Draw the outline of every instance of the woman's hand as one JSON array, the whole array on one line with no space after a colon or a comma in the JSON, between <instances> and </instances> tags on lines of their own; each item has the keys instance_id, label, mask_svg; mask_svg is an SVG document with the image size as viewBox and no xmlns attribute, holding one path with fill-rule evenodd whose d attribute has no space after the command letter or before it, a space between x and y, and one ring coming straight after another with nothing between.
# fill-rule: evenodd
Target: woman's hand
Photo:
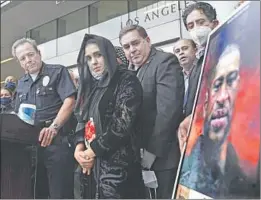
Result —
<instances>
[{"instance_id":1,"label":"woman's hand","mask_svg":"<svg viewBox=\"0 0 261 200\"><path fill-rule=\"evenodd\" d=\"M84 144L81 143L77 145L74 153L74 156L77 161L83 169L83 173L84 173L88 172L88 176L90 173L90 169L93 167L94 163L94 157L92 157L88 156L88 155L85 150Z\"/></svg>"}]
</instances>

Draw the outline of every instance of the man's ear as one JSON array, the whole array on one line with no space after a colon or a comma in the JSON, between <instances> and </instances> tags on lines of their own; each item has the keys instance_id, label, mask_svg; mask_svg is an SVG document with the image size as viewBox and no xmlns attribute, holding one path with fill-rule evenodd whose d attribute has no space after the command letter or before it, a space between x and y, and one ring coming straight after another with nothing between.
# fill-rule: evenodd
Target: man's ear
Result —
<instances>
[{"instance_id":1,"label":"man's ear","mask_svg":"<svg viewBox=\"0 0 261 200\"><path fill-rule=\"evenodd\" d=\"M38 50L39 55L42 56L41 53L41 52L42 51Z\"/></svg>"},{"instance_id":2,"label":"man's ear","mask_svg":"<svg viewBox=\"0 0 261 200\"><path fill-rule=\"evenodd\" d=\"M213 20L213 23L215 29L219 24L219 21L217 20Z\"/></svg>"},{"instance_id":3,"label":"man's ear","mask_svg":"<svg viewBox=\"0 0 261 200\"><path fill-rule=\"evenodd\" d=\"M196 48L195 46L194 51L197 52L198 50L197 46Z\"/></svg>"},{"instance_id":4,"label":"man's ear","mask_svg":"<svg viewBox=\"0 0 261 200\"><path fill-rule=\"evenodd\" d=\"M145 39L151 46L151 41L149 36L148 35Z\"/></svg>"}]
</instances>

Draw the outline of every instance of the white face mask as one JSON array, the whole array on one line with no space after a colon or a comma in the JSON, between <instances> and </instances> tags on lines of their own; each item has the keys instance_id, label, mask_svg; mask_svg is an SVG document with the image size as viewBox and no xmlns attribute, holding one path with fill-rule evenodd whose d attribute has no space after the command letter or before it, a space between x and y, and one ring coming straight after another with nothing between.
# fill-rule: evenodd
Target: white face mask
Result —
<instances>
[{"instance_id":1,"label":"white face mask","mask_svg":"<svg viewBox=\"0 0 261 200\"><path fill-rule=\"evenodd\" d=\"M91 75L92 75L94 79L99 80L103 77L103 74L97 73L94 72L90 70L91 71Z\"/></svg>"},{"instance_id":2,"label":"white face mask","mask_svg":"<svg viewBox=\"0 0 261 200\"><path fill-rule=\"evenodd\" d=\"M199 27L198 27L190 31L190 34L193 41L199 46L204 46L206 44L208 37L208 36L212 30L210 27L205 26L201 26Z\"/></svg>"},{"instance_id":3,"label":"white face mask","mask_svg":"<svg viewBox=\"0 0 261 200\"><path fill-rule=\"evenodd\" d=\"M104 71L101 73L97 73L91 70L90 71L90 72L94 79L99 80L101 80L103 77L107 72L107 68L105 67Z\"/></svg>"}]
</instances>

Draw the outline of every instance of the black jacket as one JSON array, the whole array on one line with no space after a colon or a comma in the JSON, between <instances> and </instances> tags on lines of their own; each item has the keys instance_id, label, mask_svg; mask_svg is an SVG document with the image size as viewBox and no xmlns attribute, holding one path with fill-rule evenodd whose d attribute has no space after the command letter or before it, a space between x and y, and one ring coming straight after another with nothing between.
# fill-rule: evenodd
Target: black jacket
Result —
<instances>
[{"instance_id":1,"label":"black jacket","mask_svg":"<svg viewBox=\"0 0 261 200\"><path fill-rule=\"evenodd\" d=\"M199 82L199 80L201 72L204 56L203 54L199 59L196 66L192 69L189 79L189 83L188 92L187 102L185 106L185 117L186 117L191 114L192 114L192 112L195 100L196 95Z\"/></svg>"},{"instance_id":2,"label":"black jacket","mask_svg":"<svg viewBox=\"0 0 261 200\"><path fill-rule=\"evenodd\" d=\"M91 142L91 146L97 156L101 158L112 162L113 163L121 163L126 162L125 164L131 163L135 161L139 161L138 141L136 141L137 134L135 125L137 121L136 117L139 110L140 110L142 99L142 89L136 77L132 73L125 70L121 70L116 72L109 87L110 89L105 92L99 103L99 112L101 120L101 133L98 132L95 140ZM84 140L84 129L77 132L77 139L76 143L83 142ZM117 155L115 161L113 158L115 153ZM124 156L122 157L117 157L118 156ZM135 148L135 152L133 151Z\"/></svg>"},{"instance_id":3,"label":"black jacket","mask_svg":"<svg viewBox=\"0 0 261 200\"><path fill-rule=\"evenodd\" d=\"M124 70L117 66L116 54L113 45L105 38L93 35L86 35L83 42L79 55L78 60L80 76L80 84L75 112L78 122L76 133L76 143L84 142L84 126L91 116L93 118L96 130L96 138L89 144L96 155L96 161L94 168L95 179L98 187L95 191L99 194L99 198L134 198L137 193L131 192L131 188L138 188L141 181L140 153L137 138L137 133L136 129L137 117L142 101L142 88L140 83L136 76L131 72ZM84 61L84 53L86 45L90 39L95 41L99 48L101 53L104 58L107 69L107 74L99 81L94 80L90 74L89 67ZM127 182L132 178L132 182Z\"/></svg>"},{"instance_id":4,"label":"black jacket","mask_svg":"<svg viewBox=\"0 0 261 200\"><path fill-rule=\"evenodd\" d=\"M141 115L140 124L143 146L146 150L155 155L156 155L156 159L152 167L153 170L164 170L173 168L178 166L180 154L176 132L182 118L183 114L184 84L184 80L181 68L176 57L172 54L159 51L154 48L152 48L147 62L142 66L140 68L137 75L142 85L143 91L143 103Z\"/></svg>"},{"instance_id":5,"label":"black jacket","mask_svg":"<svg viewBox=\"0 0 261 200\"><path fill-rule=\"evenodd\" d=\"M12 103L10 103L10 104L6 106L0 105L0 113L4 114L8 114L12 112L13 110L14 112L14 107Z\"/></svg>"}]
</instances>

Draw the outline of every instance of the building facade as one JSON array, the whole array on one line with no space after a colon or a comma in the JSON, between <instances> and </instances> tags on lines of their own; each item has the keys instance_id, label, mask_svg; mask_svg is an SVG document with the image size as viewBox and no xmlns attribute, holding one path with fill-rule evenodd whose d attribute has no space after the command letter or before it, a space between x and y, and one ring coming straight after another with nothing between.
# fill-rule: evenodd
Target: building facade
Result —
<instances>
[{"instance_id":1,"label":"building facade","mask_svg":"<svg viewBox=\"0 0 261 200\"><path fill-rule=\"evenodd\" d=\"M61 64L70 67L75 66L81 42L85 33L95 34L103 36L111 40L114 45L119 46L119 42L118 35L122 27L128 24L138 24L146 28L153 44L157 47L165 51L171 52L174 41L180 37L189 37L181 19L182 11L188 5L196 1L168 1L146 0L133 0L111 1L102 1L31 1L25 1L7 10L2 13L1 26L9 27L5 29L1 29L1 44L2 49L1 54L1 81L7 76L12 74L18 77L23 74L15 60L11 59L11 44L17 39L26 36L35 39L39 45L44 62ZM218 18L222 23L235 8L238 2L234 1L208 1L216 8L218 14ZM13 24L4 24L9 22L8 18L13 20ZM24 16L24 12L27 18L21 21ZM7 4L0 9L7 8ZM14 22L20 20L20 24Z\"/></svg>"}]
</instances>

